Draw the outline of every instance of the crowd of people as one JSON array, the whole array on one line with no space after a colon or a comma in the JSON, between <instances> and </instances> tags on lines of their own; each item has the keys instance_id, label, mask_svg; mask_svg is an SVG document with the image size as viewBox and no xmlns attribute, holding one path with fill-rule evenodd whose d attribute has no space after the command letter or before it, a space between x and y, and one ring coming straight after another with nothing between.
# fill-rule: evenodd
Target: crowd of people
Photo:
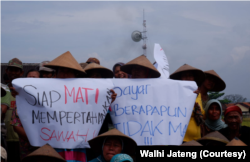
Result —
<instances>
[{"instance_id":1,"label":"crowd of people","mask_svg":"<svg viewBox=\"0 0 250 162\"><path fill-rule=\"evenodd\" d=\"M25 162L32 161L51 161L84 162L88 161L92 162L135 161L135 152L137 144L133 139L112 127L112 121L108 112L101 128L98 136L89 141L90 149L82 148L73 149L53 148L48 144L39 148L31 146L28 139L17 112L18 107L16 105L15 98L18 94L12 86L12 81L23 76L24 72L22 63L18 58L14 58L9 61L6 71L6 77L1 85L1 157L2 161L21 161ZM241 126L242 120L242 110L237 106L232 106L227 108L224 112L224 118L222 119L223 113L221 103L217 100L208 98L208 91L217 92L222 91L227 87L223 80L214 70L204 71L186 64L184 64L168 77L174 80L195 81L198 87L195 92L197 95L192 114L181 146L234 146L238 145L243 146L250 146L250 127ZM100 61L96 58L90 58L84 63L78 63L69 51L50 61L45 61L41 63L39 67L28 71L24 76L28 78L87 78L128 78L132 79L143 78L158 78L162 75L147 58L143 55L136 58L127 63L120 62L115 64L112 70L100 65ZM112 97L112 103L116 98L116 93L111 89Z\"/></svg>"}]
</instances>

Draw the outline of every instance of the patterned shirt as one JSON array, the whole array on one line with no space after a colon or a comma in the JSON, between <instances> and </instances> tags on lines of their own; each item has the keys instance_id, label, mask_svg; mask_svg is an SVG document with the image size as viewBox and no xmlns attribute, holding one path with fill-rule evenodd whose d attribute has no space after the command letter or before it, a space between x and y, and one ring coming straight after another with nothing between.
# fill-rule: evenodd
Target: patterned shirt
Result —
<instances>
[{"instance_id":1,"label":"patterned shirt","mask_svg":"<svg viewBox=\"0 0 250 162\"><path fill-rule=\"evenodd\" d=\"M81 148L79 149L59 149L53 148L68 162L87 162L86 149Z\"/></svg>"},{"instance_id":2,"label":"patterned shirt","mask_svg":"<svg viewBox=\"0 0 250 162\"><path fill-rule=\"evenodd\" d=\"M25 140L21 138L19 138L20 149L20 153L21 159L22 159L32 152L36 150L37 148L30 145L29 141ZM16 104L12 112L12 115L10 124L14 126L23 127L21 123L20 119L17 113L17 111Z\"/></svg>"}]
</instances>

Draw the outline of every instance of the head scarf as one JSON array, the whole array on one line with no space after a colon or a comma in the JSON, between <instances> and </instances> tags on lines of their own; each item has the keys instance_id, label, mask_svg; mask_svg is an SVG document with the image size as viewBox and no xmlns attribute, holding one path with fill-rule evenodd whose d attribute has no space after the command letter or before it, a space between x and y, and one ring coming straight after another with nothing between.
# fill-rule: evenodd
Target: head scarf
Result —
<instances>
[{"instance_id":1,"label":"head scarf","mask_svg":"<svg viewBox=\"0 0 250 162\"><path fill-rule=\"evenodd\" d=\"M110 162L122 162L126 161L133 162L133 160L129 155L125 154L117 154L113 156Z\"/></svg>"},{"instance_id":2,"label":"head scarf","mask_svg":"<svg viewBox=\"0 0 250 162\"><path fill-rule=\"evenodd\" d=\"M224 117L225 116L230 112L233 111L237 111L242 117L242 110L237 106L231 106L227 108L226 109L224 113Z\"/></svg>"},{"instance_id":3,"label":"head scarf","mask_svg":"<svg viewBox=\"0 0 250 162\"><path fill-rule=\"evenodd\" d=\"M220 111L221 112L220 117L218 120L214 121L210 120L211 119L206 118L205 123L206 126L211 129L215 131L219 130L223 128L227 127L227 123L226 125L221 119L222 112L222 108L221 104L218 100L214 99L212 99L208 101L206 105L204 111L205 109L205 114L208 114L208 110L211 104L216 103L219 105Z\"/></svg>"}]
</instances>

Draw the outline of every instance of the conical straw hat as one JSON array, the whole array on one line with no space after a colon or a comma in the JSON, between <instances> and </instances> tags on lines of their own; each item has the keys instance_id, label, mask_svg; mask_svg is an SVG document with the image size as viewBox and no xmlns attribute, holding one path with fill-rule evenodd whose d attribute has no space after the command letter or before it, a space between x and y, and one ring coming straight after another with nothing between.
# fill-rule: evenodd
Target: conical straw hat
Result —
<instances>
[{"instance_id":1,"label":"conical straw hat","mask_svg":"<svg viewBox=\"0 0 250 162\"><path fill-rule=\"evenodd\" d=\"M195 81L199 87L205 79L205 75L203 71L199 69L193 67L187 64L185 64L183 65L176 70L175 72L170 75L170 79L179 80L181 80L181 72L184 72L189 71L193 73Z\"/></svg>"},{"instance_id":2,"label":"conical straw hat","mask_svg":"<svg viewBox=\"0 0 250 162\"><path fill-rule=\"evenodd\" d=\"M197 140L198 142L204 145L205 145L206 142L211 141L216 141L226 144L230 141L227 139L227 138L217 131L213 131L215 132L212 132L201 138Z\"/></svg>"},{"instance_id":3,"label":"conical straw hat","mask_svg":"<svg viewBox=\"0 0 250 162\"><path fill-rule=\"evenodd\" d=\"M123 141L123 150L122 152L131 155L129 156L134 156L136 149L137 144L136 143L133 139L114 128L114 129L109 130L109 131L102 134L96 137L89 141L88 141L91 148L93 150L99 155L102 154L102 149L103 143L107 136L108 137L118 137L122 139Z\"/></svg>"},{"instance_id":4,"label":"conical straw hat","mask_svg":"<svg viewBox=\"0 0 250 162\"><path fill-rule=\"evenodd\" d=\"M26 158L23 158L22 162L31 162L36 161L33 159L36 159L40 157L48 157L52 159L54 160L52 161L59 162L66 162L60 154L58 154L58 152L49 145L47 144L39 148L25 157Z\"/></svg>"},{"instance_id":5,"label":"conical straw hat","mask_svg":"<svg viewBox=\"0 0 250 162\"><path fill-rule=\"evenodd\" d=\"M161 76L161 75L158 71L153 65L146 57L147 56L142 55L132 60L126 64L122 66L121 67L121 71L123 71L131 75L131 72L134 66L138 65L146 68L149 70L149 74L151 75L150 78L157 78Z\"/></svg>"},{"instance_id":6,"label":"conical straw hat","mask_svg":"<svg viewBox=\"0 0 250 162\"><path fill-rule=\"evenodd\" d=\"M91 63L87 65L84 69L88 76L88 72L89 73L93 70L97 70L102 76L104 78L113 78L113 72L111 70L100 65L95 63Z\"/></svg>"},{"instance_id":7,"label":"conical straw hat","mask_svg":"<svg viewBox=\"0 0 250 162\"><path fill-rule=\"evenodd\" d=\"M217 92L222 91L226 88L226 84L225 83L220 77L214 70L210 70L208 71L204 71L205 75L208 76L213 76L211 77L215 78L215 85L213 89L209 91L213 91Z\"/></svg>"},{"instance_id":8,"label":"conical straw hat","mask_svg":"<svg viewBox=\"0 0 250 162\"><path fill-rule=\"evenodd\" d=\"M75 59L69 51L67 51L50 62L47 64L43 66L48 67L55 68L60 67L69 68L80 72L86 74L86 73Z\"/></svg>"},{"instance_id":9,"label":"conical straw hat","mask_svg":"<svg viewBox=\"0 0 250 162\"><path fill-rule=\"evenodd\" d=\"M239 139L237 138L235 138L229 142L226 146L248 146L246 144Z\"/></svg>"},{"instance_id":10,"label":"conical straw hat","mask_svg":"<svg viewBox=\"0 0 250 162\"><path fill-rule=\"evenodd\" d=\"M186 142L180 145L181 146L201 146L203 145L198 142L194 140L191 141L187 142Z\"/></svg>"},{"instance_id":11,"label":"conical straw hat","mask_svg":"<svg viewBox=\"0 0 250 162\"><path fill-rule=\"evenodd\" d=\"M80 65L82 68L83 69L89 64L87 63L80 63Z\"/></svg>"}]
</instances>

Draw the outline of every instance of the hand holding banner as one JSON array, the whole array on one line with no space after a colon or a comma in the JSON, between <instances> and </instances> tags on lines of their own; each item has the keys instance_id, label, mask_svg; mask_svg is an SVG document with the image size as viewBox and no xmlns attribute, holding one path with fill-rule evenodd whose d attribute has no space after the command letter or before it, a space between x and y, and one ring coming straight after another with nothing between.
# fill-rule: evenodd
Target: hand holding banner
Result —
<instances>
[{"instance_id":1,"label":"hand holding banner","mask_svg":"<svg viewBox=\"0 0 250 162\"><path fill-rule=\"evenodd\" d=\"M42 146L47 143L56 148L85 148L89 146L87 141L97 136L110 105L111 101L111 94L109 89L113 89L117 94L117 99L113 102L110 114L114 125L120 131L134 139L138 145L177 145L181 144L191 115L196 97L196 94L192 92L197 89L196 83L189 81L176 81L168 79L73 79L48 79L23 78L17 79L12 82L16 90L20 94L16 97L17 107L17 111L29 140L32 146Z\"/></svg>"}]
</instances>

